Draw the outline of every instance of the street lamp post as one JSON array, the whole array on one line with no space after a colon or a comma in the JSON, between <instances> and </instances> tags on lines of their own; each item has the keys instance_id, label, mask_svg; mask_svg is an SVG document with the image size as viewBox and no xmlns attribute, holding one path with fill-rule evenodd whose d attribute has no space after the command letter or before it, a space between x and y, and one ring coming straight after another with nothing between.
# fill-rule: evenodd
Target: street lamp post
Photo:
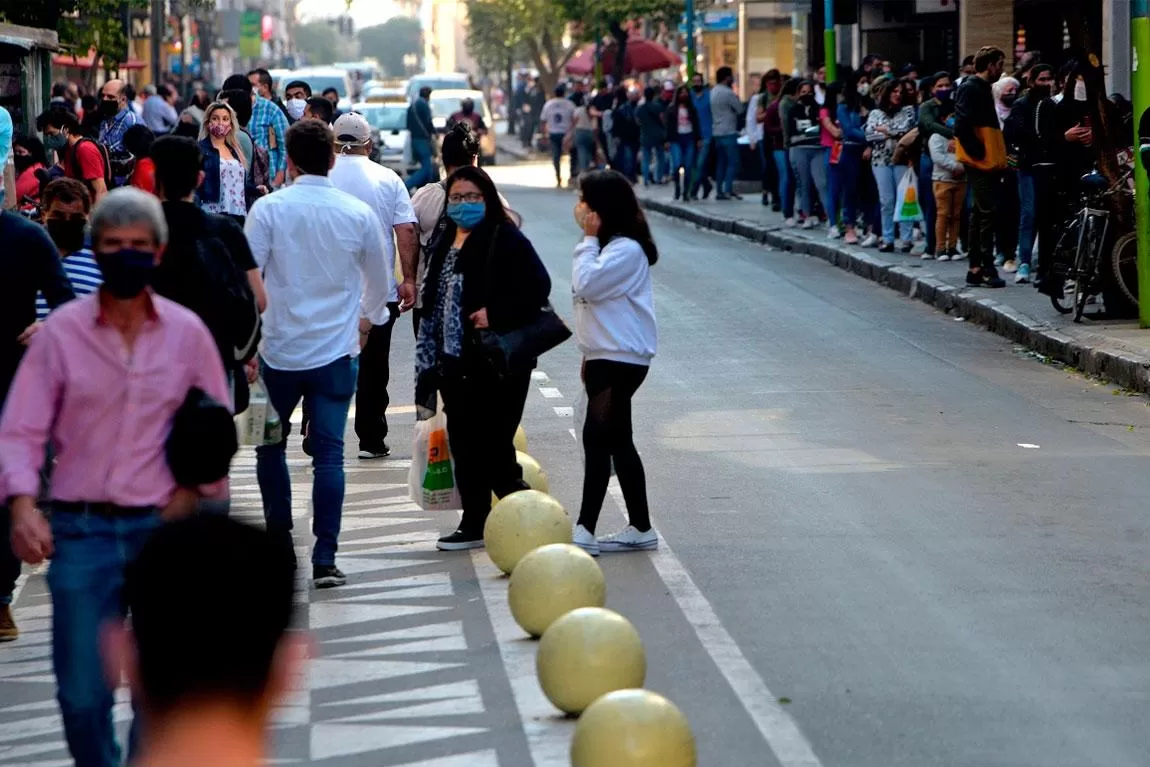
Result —
<instances>
[{"instance_id":1,"label":"street lamp post","mask_svg":"<svg viewBox=\"0 0 1150 767\"><path fill-rule=\"evenodd\" d=\"M685 26L686 48L686 70L687 78L691 79L695 73L696 65L695 26L695 9L694 0L685 0Z\"/></svg>"},{"instance_id":2,"label":"street lamp post","mask_svg":"<svg viewBox=\"0 0 1150 767\"><path fill-rule=\"evenodd\" d=\"M1135 153L1135 205L1137 240L1137 270L1138 278L1140 327L1150 329L1150 178L1147 173L1150 156L1150 136L1138 136L1139 151ZM1131 72L1131 87L1137 133L1142 133L1143 118L1150 106L1150 0L1131 0L1130 34L1132 63Z\"/></svg>"}]
</instances>

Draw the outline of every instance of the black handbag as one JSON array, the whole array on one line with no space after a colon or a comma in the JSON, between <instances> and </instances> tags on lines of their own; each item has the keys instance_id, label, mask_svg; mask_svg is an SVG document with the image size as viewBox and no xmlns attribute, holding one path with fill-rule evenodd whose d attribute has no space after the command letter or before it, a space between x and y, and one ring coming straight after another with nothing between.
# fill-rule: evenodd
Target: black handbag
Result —
<instances>
[{"instance_id":1,"label":"black handbag","mask_svg":"<svg viewBox=\"0 0 1150 767\"><path fill-rule=\"evenodd\" d=\"M487 330L479 330L479 339L495 369L502 376L511 371L533 367L539 357L572 337L572 332L549 303L542 307L536 319L525 326L503 333Z\"/></svg>"}]
</instances>

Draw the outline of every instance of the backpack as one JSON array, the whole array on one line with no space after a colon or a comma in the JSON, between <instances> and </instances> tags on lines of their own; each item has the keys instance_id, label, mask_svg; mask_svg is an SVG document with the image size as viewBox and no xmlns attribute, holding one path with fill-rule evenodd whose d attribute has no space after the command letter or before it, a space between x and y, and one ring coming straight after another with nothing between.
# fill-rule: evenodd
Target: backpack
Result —
<instances>
[{"instance_id":1,"label":"backpack","mask_svg":"<svg viewBox=\"0 0 1150 767\"><path fill-rule=\"evenodd\" d=\"M80 145L86 142L89 142L96 147L100 154L103 166L103 175L106 189L110 190L115 187L112 171L112 160L107 146L94 139L87 137L83 137L78 140L74 147L69 150L69 157L68 162L74 172L79 172L78 161L78 154ZM89 192L94 191L89 186ZM84 181L85 185L89 182Z\"/></svg>"},{"instance_id":2,"label":"backpack","mask_svg":"<svg viewBox=\"0 0 1150 767\"><path fill-rule=\"evenodd\" d=\"M170 243L158 273L155 288L157 292L195 312L203 321L219 348L225 369L229 371L253 358L257 350L261 327L259 310L246 275L236 263L228 243L244 236L236 223L222 216L205 214L205 232L192 242ZM165 273L164 263L170 264L174 272Z\"/></svg>"}]
</instances>

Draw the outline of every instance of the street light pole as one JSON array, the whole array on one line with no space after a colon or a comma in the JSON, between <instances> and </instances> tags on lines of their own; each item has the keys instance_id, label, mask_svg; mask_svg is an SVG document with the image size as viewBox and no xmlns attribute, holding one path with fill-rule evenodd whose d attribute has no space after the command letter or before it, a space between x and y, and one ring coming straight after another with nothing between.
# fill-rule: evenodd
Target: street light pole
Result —
<instances>
[{"instance_id":1,"label":"street light pole","mask_svg":"<svg viewBox=\"0 0 1150 767\"><path fill-rule=\"evenodd\" d=\"M827 84L834 82L837 72L837 43L834 22L834 0L824 0L824 67Z\"/></svg>"},{"instance_id":2,"label":"street light pole","mask_svg":"<svg viewBox=\"0 0 1150 767\"><path fill-rule=\"evenodd\" d=\"M1150 178L1147 174L1150 157L1150 136L1137 136L1139 151L1135 153L1135 206L1137 241L1137 266L1139 297L1139 318L1141 328L1150 328ZM1150 0L1131 0L1130 37L1132 56L1131 85L1136 131L1141 134L1145 115L1150 106Z\"/></svg>"},{"instance_id":3,"label":"street light pole","mask_svg":"<svg viewBox=\"0 0 1150 767\"><path fill-rule=\"evenodd\" d=\"M685 0L685 15L686 59L686 72L688 80L692 78L695 73L696 65L695 28L695 9L694 0Z\"/></svg>"}]
</instances>

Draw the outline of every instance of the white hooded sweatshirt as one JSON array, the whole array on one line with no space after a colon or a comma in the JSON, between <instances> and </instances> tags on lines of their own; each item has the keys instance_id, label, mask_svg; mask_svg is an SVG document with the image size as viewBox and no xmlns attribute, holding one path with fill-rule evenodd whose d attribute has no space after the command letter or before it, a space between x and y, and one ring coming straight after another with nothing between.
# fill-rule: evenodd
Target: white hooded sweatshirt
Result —
<instances>
[{"instance_id":1,"label":"white hooded sweatshirt","mask_svg":"<svg viewBox=\"0 0 1150 767\"><path fill-rule=\"evenodd\" d=\"M576 340L585 360L608 360L644 366L649 366L657 348L657 334L650 269L647 257L639 243L629 238L619 237L613 239L602 249L596 237L585 237L575 249L572 283L576 315L575 332Z\"/></svg>"}]
</instances>

